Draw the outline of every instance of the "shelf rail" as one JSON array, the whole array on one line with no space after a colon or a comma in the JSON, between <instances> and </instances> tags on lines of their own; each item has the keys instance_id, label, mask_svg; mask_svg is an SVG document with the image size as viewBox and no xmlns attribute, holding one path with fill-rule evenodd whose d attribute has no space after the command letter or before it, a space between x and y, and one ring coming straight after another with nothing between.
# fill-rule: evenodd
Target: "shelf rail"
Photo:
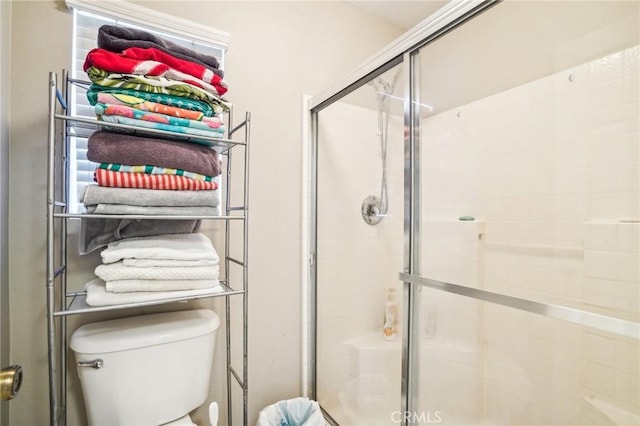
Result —
<instances>
[{"instance_id":1,"label":"shelf rail","mask_svg":"<svg viewBox=\"0 0 640 426\"><path fill-rule=\"evenodd\" d=\"M185 219L194 220L202 219L211 220L244 220L246 216L236 215L215 216L207 215L123 215L101 214L79 213L55 213L52 215L56 218L85 219L133 219L138 220L142 219L157 220L181 220Z\"/></svg>"},{"instance_id":2,"label":"shelf rail","mask_svg":"<svg viewBox=\"0 0 640 426\"><path fill-rule=\"evenodd\" d=\"M150 128L142 128L137 126L125 124L104 122L93 118L83 117L76 117L60 114L55 114L55 118L66 121L69 128L75 128L74 123L87 125L89 127L81 127L90 129L103 128L107 128L110 130L119 130L141 135L146 136L158 136L180 141L191 141L211 147L222 148L222 153L227 150L236 145L245 145L245 142L231 140L222 138L203 136L193 136L186 134L178 134L174 132Z\"/></svg>"},{"instance_id":3,"label":"shelf rail","mask_svg":"<svg viewBox=\"0 0 640 426\"><path fill-rule=\"evenodd\" d=\"M182 303L198 299L220 297L242 294L244 290L235 290L226 285L224 282L219 283L224 290L220 292L205 292L195 295L170 298L159 300L129 303L119 305L97 306L91 306L86 303L86 292L70 292L66 294L66 298L71 300L64 309L54 312L54 316L58 317L62 317L70 315L127 309L171 303Z\"/></svg>"},{"instance_id":4,"label":"shelf rail","mask_svg":"<svg viewBox=\"0 0 640 426\"><path fill-rule=\"evenodd\" d=\"M242 269L242 319L243 323L242 334L242 376L241 378L234 368L232 359L231 312L229 296L225 298L225 310L227 325L226 343L227 361L227 410L228 416L227 421L229 426L233 425L232 377L239 384L242 390L242 407L243 419L242 424L246 426L248 421L248 290L248 210L249 200L248 196L249 188L249 148L251 115L248 111L245 116L245 120L233 127L233 110L229 115L229 139L238 131L244 129L244 140L248 142L244 147L244 155L242 161L244 176L242 191L242 206L232 206L232 170L235 158L229 150L227 154L227 185L225 197L225 211L227 216L236 217L241 216L231 216L231 211L244 211L242 247L242 260L234 258L230 253L231 221L226 221L225 226L225 269L228 279L231 274L230 269L232 264L239 265Z\"/></svg>"},{"instance_id":5,"label":"shelf rail","mask_svg":"<svg viewBox=\"0 0 640 426\"><path fill-rule=\"evenodd\" d=\"M46 299L47 333L49 373L49 398L50 420L51 426L59 426L59 410L58 393L56 383L59 376L56 352L56 342L55 327L53 320L55 293L55 269L54 265L55 233L54 213L55 203L55 182L53 178L55 171L55 121L54 112L56 108L57 92L57 74L49 72L49 105L48 128L47 195L47 211L46 242L47 246L46 273Z\"/></svg>"}]
</instances>

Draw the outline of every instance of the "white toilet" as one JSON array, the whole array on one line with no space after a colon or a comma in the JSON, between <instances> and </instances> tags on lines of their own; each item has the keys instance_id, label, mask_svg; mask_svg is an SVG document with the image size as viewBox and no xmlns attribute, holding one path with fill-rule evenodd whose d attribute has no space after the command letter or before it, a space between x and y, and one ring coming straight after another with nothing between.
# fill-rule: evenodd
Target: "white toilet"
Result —
<instances>
[{"instance_id":1,"label":"white toilet","mask_svg":"<svg viewBox=\"0 0 640 426\"><path fill-rule=\"evenodd\" d=\"M128 425L133 426L170 425L195 425L187 414L204 403L208 395L216 333L219 326L219 318L213 311L204 309L145 315L87 324L78 328L71 337L70 346L75 353L89 425L94 426Z\"/></svg>"}]
</instances>

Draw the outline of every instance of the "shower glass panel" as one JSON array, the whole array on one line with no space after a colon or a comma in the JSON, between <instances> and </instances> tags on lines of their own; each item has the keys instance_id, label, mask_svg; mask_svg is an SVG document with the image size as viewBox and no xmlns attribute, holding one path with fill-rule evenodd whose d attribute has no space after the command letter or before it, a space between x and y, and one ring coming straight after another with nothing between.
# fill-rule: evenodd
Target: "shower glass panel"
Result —
<instances>
[{"instance_id":1,"label":"shower glass panel","mask_svg":"<svg viewBox=\"0 0 640 426\"><path fill-rule=\"evenodd\" d=\"M428 289L422 289L422 303L455 308L447 311L431 311L431 322L425 319L420 325L419 336L422 367L419 378L420 394L415 420L426 424L462 425L638 425L638 383L640 347L637 340L490 303ZM434 316L441 326L433 326Z\"/></svg>"},{"instance_id":2,"label":"shower glass panel","mask_svg":"<svg viewBox=\"0 0 640 426\"><path fill-rule=\"evenodd\" d=\"M421 248L421 275L426 278L537 302L561 306L637 323L640 318L640 98L639 2L502 2L501 3L420 50ZM418 389L416 423L426 416L443 424L640 424L639 355L638 340L424 287L416 317L418 322L419 374L412 378Z\"/></svg>"},{"instance_id":3,"label":"shower glass panel","mask_svg":"<svg viewBox=\"0 0 640 426\"><path fill-rule=\"evenodd\" d=\"M401 66L395 66L319 112L317 128L317 216L316 341L316 397L324 410L341 425L373 425L392 424L391 415L400 408L402 337L397 322L401 316L402 292L397 276L403 265L403 103L401 98L403 90ZM387 313L387 340L383 333L386 307ZM395 294L395 304L388 301L390 291Z\"/></svg>"}]
</instances>

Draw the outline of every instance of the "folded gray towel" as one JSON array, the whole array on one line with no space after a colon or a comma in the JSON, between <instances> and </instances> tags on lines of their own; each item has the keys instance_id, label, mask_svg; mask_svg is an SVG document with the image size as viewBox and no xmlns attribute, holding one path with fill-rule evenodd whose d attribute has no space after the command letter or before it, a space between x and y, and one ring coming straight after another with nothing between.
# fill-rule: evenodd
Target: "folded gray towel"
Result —
<instances>
[{"instance_id":1,"label":"folded gray towel","mask_svg":"<svg viewBox=\"0 0 640 426\"><path fill-rule=\"evenodd\" d=\"M81 222L78 245L79 249L79 254L84 255L89 253L97 249L105 247L111 242L127 238L162 235L167 234L175 234L194 233L199 229L201 220L143 220L121 219L91 219L83 218Z\"/></svg>"},{"instance_id":2,"label":"folded gray towel","mask_svg":"<svg viewBox=\"0 0 640 426\"><path fill-rule=\"evenodd\" d=\"M191 49L184 47L142 30L111 25L104 25L99 28L97 40L98 47L110 51L119 53L126 49L131 47L150 48L155 48L180 59L196 63L201 65L209 69L213 72L223 77L224 73L219 68L219 62L215 57L198 53Z\"/></svg>"},{"instance_id":3,"label":"folded gray towel","mask_svg":"<svg viewBox=\"0 0 640 426\"><path fill-rule=\"evenodd\" d=\"M220 215L220 210L218 207L188 206L145 206L116 204L99 204L95 205L87 206L87 212L91 214L137 215L159 215L182 216L216 216Z\"/></svg>"},{"instance_id":4,"label":"folded gray towel","mask_svg":"<svg viewBox=\"0 0 640 426\"><path fill-rule=\"evenodd\" d=\"M203 207L214 208L220 205L220 199L219 190L212 190L192 191L182 190L178 191L172 190L162 190L131 188L125 188L105 187L97 185L88 185L84 190L81 196L81 200L88 210L90 206L105 204L114 205L137 206L148 208L155 207ZM152 213L141 213L144 214L154 214Z\"/></svg>"},{"instance_id":5,"label":"folded gray towel","mask_svg":"<svg viewBox=\"0 0 640 426\"><path fill-rule=\"evenodd\" d=\"M173 141L118 133L106 131L96 131L89 137L87 145L87 158L91 161L99 163L109 163L131 165L150 165L178 169L215 177L221 174L220 160L216 150L194 143Z\"/></svg>"}]
</instances>

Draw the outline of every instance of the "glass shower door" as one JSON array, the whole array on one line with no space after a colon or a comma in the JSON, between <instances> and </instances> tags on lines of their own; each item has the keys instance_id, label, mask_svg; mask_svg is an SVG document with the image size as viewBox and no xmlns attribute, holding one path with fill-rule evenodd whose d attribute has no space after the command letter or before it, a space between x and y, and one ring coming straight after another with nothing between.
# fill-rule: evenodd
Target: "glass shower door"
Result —
<instances>
[{"instance_id":1,"label":"glass shower door","mask_svg":"<svg viewBox=\"0 0 640 426\"><path fill-rule=\"evenodd\" d=\"M417 322L418 373L411 378L418 392L410 423L530 425L640 424L640 349L637 336L640 317L640 85L640 11L638 2L503 2L420 50L420 103L428 106L419 121L421 168L421 276L436 283L422 287ZM565 322L545 315L557 306L561 312L590 320L594 326ZM515 303L500 306L504 299Z\"/></svg>"},{"instance_id":2,"label":"glass shower door","mask_svg":"<svg viewBox=\"0 0 640 426\"><path fill-rule=\"evenodd\" d=\"M390 415L400 407L401 334L397 322L401 314L402 294L397 275L403 264L403 105L400 95L403 90L400 67L395 67L319 112L317 130L317 223L316 332L316 398L329 416L342 425L378 425L393 424ZM387 339L383 334L385 307L391 316Z\"/></svg>"}]
</instances>

